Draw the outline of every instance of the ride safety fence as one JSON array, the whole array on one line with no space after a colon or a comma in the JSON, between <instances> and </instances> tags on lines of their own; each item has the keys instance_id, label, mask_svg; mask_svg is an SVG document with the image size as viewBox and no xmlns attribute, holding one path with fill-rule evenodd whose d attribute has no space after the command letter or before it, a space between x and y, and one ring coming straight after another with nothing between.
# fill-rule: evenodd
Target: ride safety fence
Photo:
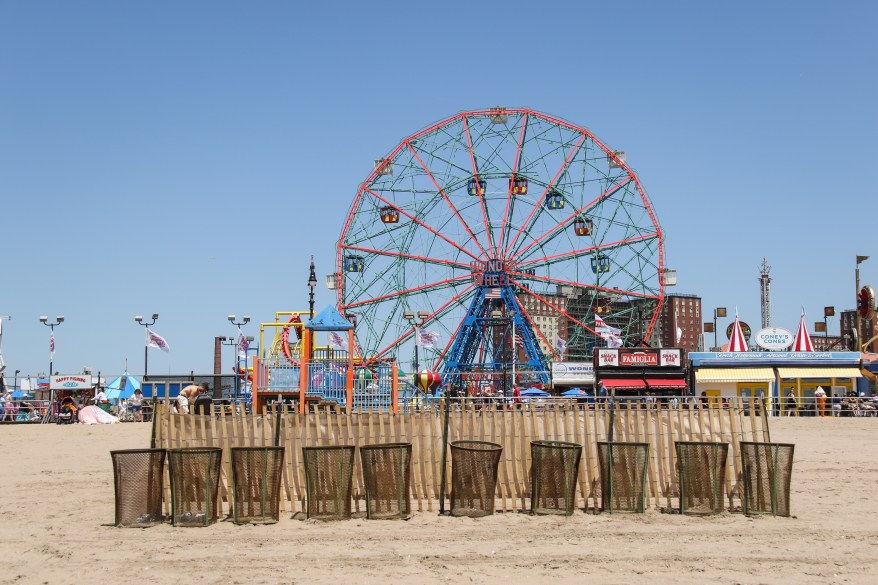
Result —
<instances>
[{"instance_id":1,"label":"ride safety fence","mask_svg":"<svg viewBox=\"0 0 878 585\"><path fill-rule=\"evenodd\" d=\"M651 409L634 408L632 404L597 403L587 410L574 403L548 404L539 409L509 409L492 406L476 410L465 403L448 409L448 441L485 441L502 445L494 505L499 511L525 511L531 509L530 474L532 467L531 440L562 441L583 445L575 492L575 509L602 509L598 443L607 441L649 443L646 489L647 507L670 508L678 507L680 492L675 443L681 441L721 442L730 444L722 492L730 510L741 506L743 496L741 442L770 442L769 417L749 399L731 400L723 409L697 403L690 408L658 406ZM342 407L317 407L302 415L283 404L280 408L266 407L260 412L201 415L173 414L166 403L159 403L154 428L154 447L170 449L179 448L214 447L222 448L222 475L218 495L228 510L233 506L231 447L280 446L285 448L281 501L282 512L305 511L306 485L302 447L350 445L357 447L386 443L412 443L410 509L421 512L437 510L442 472L444 411L441 406L397 414L359 409L347 415ZM355 458L351 497L354 511L365 511L366 492L360 458ZM446 455L446 494L451 494L451 454ZM165 502L170 502L169 483L165 481Z\"/></svg>"}]
</instances>

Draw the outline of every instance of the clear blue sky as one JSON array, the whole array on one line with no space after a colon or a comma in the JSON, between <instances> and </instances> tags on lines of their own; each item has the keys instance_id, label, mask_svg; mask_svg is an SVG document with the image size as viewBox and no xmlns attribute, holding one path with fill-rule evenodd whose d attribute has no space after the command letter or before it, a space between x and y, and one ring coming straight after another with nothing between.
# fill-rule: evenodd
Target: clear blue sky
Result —
<instances>
[{"instance_id":1,"label":"clear blue sky","mask_svg":"<svg viewBox=\"0 0 878 585\"><path fill-rule=\"evenodd\" d=\"M358 186L371 171L372 161L421 128L457 112L500 104L532 108L587 127L608 146L627 151L665 229L667 265L678 270L678 292L701 295L706 313L718 305L734 309L757 330L760 323L758 268L764 256L773 268L772 324L794 330L803 304L810 322L821 319L823 305L853 308L855 255L873 256L861 266L861 283L878 285L874 218L877 141L878 4L871 2L573 2L305 3L262 1L0 1L0 193L2 225L0 314L14 317L4 325L3 353L9 369L31 374L48 370L48 332L37 316L66 316L56 334L55 371L73 373L87 365L106 373L143 371L143 331L132 316L160 313L155 331L167 338L171 353L150 350L151 373L212 371L213 336L233 334L227 313L269 321L277 310L306 310L309 255L315 255L318 277L317 310L333 301L322 280L333 269L336 241Z\"/></svg>"}]
</instances>

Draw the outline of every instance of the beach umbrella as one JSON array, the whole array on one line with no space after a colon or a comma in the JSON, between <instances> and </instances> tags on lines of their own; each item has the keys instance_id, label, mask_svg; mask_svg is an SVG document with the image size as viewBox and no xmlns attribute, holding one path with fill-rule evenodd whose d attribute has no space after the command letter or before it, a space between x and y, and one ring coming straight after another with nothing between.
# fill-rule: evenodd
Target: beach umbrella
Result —
<instances>
[{"instance_id":1,"label":"beach umbrella","mask_svg":"<svg viewBox=\"0 0 878 585\"><path fill-rule=\"evenodd\" d=\"M128 399L137 389L141 388L141 384L139 380L133 377L126 371L120 376L110 382L105 389L105 395L109 401L121 399L123 398Z\"/></svg>"},{"instance_id":2,"label":"beach umbrella","mask_svg":"<svg viewBox=\"0 0 878 585\"><path fill-rule=\"evenodd\" d=\"M572 388L560 394L563 396L583 396L586 394L582 389L578 388Z\"/></svg>"},{"instance_id":3,"label":"beach umbrella","mask_svg":"<svg viewBox=\"0 0 878 585\"><path fill-rule=\"evenodd\" d=\"M732 352L744 352L748 351L747 343L737 315L736 315L727 351Z\"/></svg>"},{"instance_id":4,"label":"beach umbrella","mask_svg":"<svg viewBox=\"0 0 878 585\"><path fill-rule=\"evenodd\" d=\"M521 392L521 397L547 397L551 395L543 390L536 387L531 387L526 390Z\"/></svg>"},{"instance_id":5,"label":"beach umbrella","mask_svg":"<svg viewBox=\"0 0 878 585\"><path fill-rule=\"evenodd\" d=\"M814 350L805 322L805 315L804 308L802 308L802 313L800 323L796 335L792 350L796 352L813 352Z\"/></svg>"}]
</instances>

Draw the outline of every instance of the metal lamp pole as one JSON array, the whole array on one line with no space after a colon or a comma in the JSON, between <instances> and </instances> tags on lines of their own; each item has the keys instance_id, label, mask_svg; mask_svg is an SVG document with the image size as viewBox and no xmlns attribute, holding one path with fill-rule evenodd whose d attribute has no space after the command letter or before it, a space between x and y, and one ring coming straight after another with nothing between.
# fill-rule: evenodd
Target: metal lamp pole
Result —
<instances>
[{"instance_id":1,"label":"metal lamp pole","mask_svg":"<svg viewBox=\"0 0 878 585\"><path fill-rule=\"evenodd\" d=\"M723 307L719 307L714 309L714 336L715 340L714 344L714 348L718 347L717 334L717 318L720 317L726 318L727 314L727 309Z\"/></svg>"},{"instance_id":2,"label":"metal lamp pole","mask_svg":"<svg viewBox=\"0 0 878 585\"><path fill-rule=\"evenodd\" d=\"M235 358L235 370L234 386L235 398L239 398L239 377L240 357L239 353L240 345L240 340L237 334L233 339L236 341ZM242 325L246 325L250 321L250 317L246 315L242 316L242 322L236 322L236 315L232 314L233 315L228 315L227 319L239 330ZM245 358L245 367L246 365L246 356Z\"/></svg>"},{"instance_id":3,"label":"metal lamp pole","mask_svg":"<svg viewBox=\"0 0 878 585\"><path fill-rule=\"evenodd\" d=\"M419 340L417 331L418 327L423 325L425 321L429 318L429 313L426 311L418 311L417 318L421 321L416 323L415 314L413 311L404 311L403 316L415 329L414 363L413 364L414 373L417 374L419 370L419 363L418 352Z\"/></svg>"},{"instance_id":4,"label":"metal lamp pole","mask_svg":"<svg viewBox=\"0 0 878 585\"><path fill-rule=\"evenodd\" d=\"M47 316L40 316L39 319L43 324L49 327L51 331L52 341L50 352L50 363L49 376L51 377L53 374L53 367L54 345L54 327L59 325L64 322L65 319L64 316L57 316L55 322L49 322Z\"/></svg>"},{"instance_id":5,"label":"metal lamp pole","mask_svg":"<svg viewBox=\"0 0 878 585\"><path fill-rule=\"evenodd\" d=\"M152 316L152 321L147 323L142 316L138 315L135 316L134 319L138 324L143 325L146 329L150 326L155 324L159 316L156 312ZM145 336L144 355L144 371L143 382L146 382L147 378L148 370L148 348L149 346Z\"/></svg>"},{"instance_id":6,"label":"metal lamp pole","mask_svg":"<svg viewBox=\"0 0 878 585\"><path fill-rule=\"evenodd\" d=\"M309 309L310 319L314 319L315 314L314 311L314 291L317 284L314 261L314 256L311 254L310 270L309 279L307 283L309 290ZM313 337L309 346L309 365L313 360L313 350L314 342L313 344Z\"/></svg>"}]
</instances>

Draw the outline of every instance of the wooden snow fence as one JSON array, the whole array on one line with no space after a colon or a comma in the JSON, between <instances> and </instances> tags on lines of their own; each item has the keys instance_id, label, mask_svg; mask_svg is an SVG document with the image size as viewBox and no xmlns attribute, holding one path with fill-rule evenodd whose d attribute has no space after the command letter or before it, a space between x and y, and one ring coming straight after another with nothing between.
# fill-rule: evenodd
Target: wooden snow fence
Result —
<instances>
[{"instance_id":1,"label":"wooden snow fence","mask_svg":"<svg viewBox=\"0 0 878 585\"><path fill-rule=\"evenodd\" d=\"M753 399L732 399L725 405L690 403L673 408L659 404L618 403L614 410L601 403L585 409L571 401L550 402L541 408L513 410L456 405L450 412L448 443L458 440L490 441L503 446L496 496L497 511L529 511L531 440L568 441L584 445L577 487L577 508L601 508L601 495L597 442L607 441L612 420L613 441L650 443L647 485L647 506L672 508L679 494L674 443L678 441L726 442L730 444L725 492L731 509L743 496L740 441L770 442L769 422L764 405L746 402ZM362 411L348 415L341 409L330 406L305 414L284 410L265 409L262 413L218 412L211 415L182 415L172 413L166 404L159 404L154 431L156 448L223 447L220 496L229 513L234 502L231 487L231 448L281 445L286 448L282 483L281 512L303 512L306 498L302 446L355 445L408 442L413 444L411 510L437 512L440 492L444 411L440 406L395 415L386 412ZM354 512L363 511L366 502L360 459L357 455L353 481ZM451 490L451 456L447 458L446 498ZM169 485L165 481L165 503L170 501Z\"/></svg>"}]
</instances>

